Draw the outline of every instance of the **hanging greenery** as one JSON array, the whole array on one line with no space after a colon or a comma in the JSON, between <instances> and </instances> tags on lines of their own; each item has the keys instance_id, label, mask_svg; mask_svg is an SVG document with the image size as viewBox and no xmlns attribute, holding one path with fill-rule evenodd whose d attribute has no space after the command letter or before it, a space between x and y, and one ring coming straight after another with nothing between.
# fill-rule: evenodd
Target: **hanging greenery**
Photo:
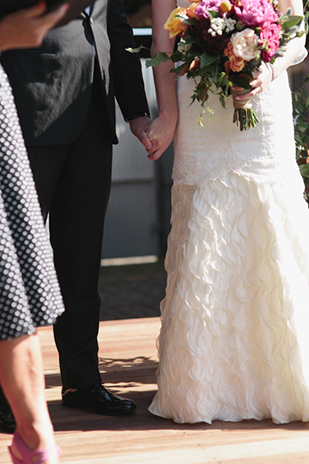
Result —
<instances>
[{"instance_id":1,"label":"hanging greenery","mask_svg":"<svg viewBox=\"0 0 309 464\"><path fill-rule=\"evenodd\" d=\"M309 74L305 78L303 83L299 89L293 93L293 113L295 124L295 133L296 157L305 185L305 193L307 201L309 202L309 90L308 92ZM304 0L304 11L306 23L306 31L308 34L308 25L309 15L308 6L309 0ZM308 35L307 36L307 48L309 51L309 46Z\"/></svg>"}]
</instances>

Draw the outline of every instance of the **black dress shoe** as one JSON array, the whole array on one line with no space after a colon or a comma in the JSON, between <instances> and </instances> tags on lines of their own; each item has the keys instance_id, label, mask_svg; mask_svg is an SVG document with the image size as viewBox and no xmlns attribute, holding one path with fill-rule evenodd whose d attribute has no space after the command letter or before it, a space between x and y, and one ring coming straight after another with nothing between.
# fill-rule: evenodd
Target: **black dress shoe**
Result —
<instances>
[{"instance_id":1,"label":"black dress shoe","mask_svg":"<svg viewBox=\"0 0 309 464\"><path fill-rule=\"evenodd\" d=\"M16 423L13 414L9 405L5 397L1 388L0 389L0 431L6 433L13 433L16 427Z\"/></svg>"},{"instance_id":2,"label":"black dress shoe","mask_svg":"<svg viewBox=\"0 0 309 464\"><path fill-rule=\"evenodd\" d=\"M92 387L80 390L73 389L69 389L64 392L62 396L62 406L88 410L96 414L114 416L120 415L132 412L137 408L134 402L128 399L116 396L106 390L102 384L99 384Z\"/></svg>"}]
</instances>

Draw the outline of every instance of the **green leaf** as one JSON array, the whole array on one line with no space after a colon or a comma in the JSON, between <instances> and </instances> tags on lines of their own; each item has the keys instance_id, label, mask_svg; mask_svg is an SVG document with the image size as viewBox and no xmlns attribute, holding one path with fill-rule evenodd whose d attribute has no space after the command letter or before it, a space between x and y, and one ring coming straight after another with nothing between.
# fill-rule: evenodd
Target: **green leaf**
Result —
<instances>
[{"instance_id":1,"label":"green leaf","mask_svg":"<svg viewBox=\"0 0 309 464\"><path fill-rule=\"evenodd\" d=\"M139 52L143 49L150 50L150 49L142 45L140 47L136 48L126 48L125 50L131 53L141 53Z\"/></svg>"},{"instance_id":2,"label":"green leaf","mask_svg":"<svg viewBox=\"0 0 309 464\"><path fill-rule=\"evenodd\" d=\"M193 46L188 52L186 56L189 58L190 58L194 59L199 57L200 55L201 54L197 52Z\"/></svg>"},{"instance_id":3,"label":"green leaf","mask_svg":"<svg viewBox=\"0 0 309 464\"><path fill-rule=\"evenodd\" d=\"M235 85L238 87L246 89L251 89L251 87L249 83L251 79L244 76L233 76L232 80L234 85Z\"/></svg>"},{"instance_id":4,"label":"green leaf","mask_svg":"<svg viewBox=\"0 0 309 464\"><path fill-rule=\"evenodd\" d=\"M300 144L302 144L302 141L299 135L297 134L295 134L295 140Z\"/></svg>"},{"instance_id":5,"label":"green leaf","mask_svg":"<svg viewBox=\"0 0 309 464\"><path fill-rule=\"evenodd\" d=\"M214 113L214 110L210 107L209 106L206 108L209 114L209 120L210 122Z\"/></svg>"},{"instance_id":6,"label":"green leaf","mask_svg":"<svg viewBox=\"0 0 309 464\"><path fill-rule=\"evenodd\" d=\"M203 120L203 116L205 112L205 110L202 110L204 111L200 114L198 122L198 127L203 127L204 129Z\"/></svg>"},{"instance_id":7,"label":"green leaf","mask_svg":"<svg viewBox=\"0 0 309 464\"><path fill-rule=\"evenodd\" d=\"M209 78L213 81L215 77L215 74L217 70L217 66L214 64L204 67L201 67L192 73L193 76L196 77L201 76L204 80Z\"/></svg>"},{"instance_id":8,"label":"green leaf","mask_svg":"<svg viewBox=\"0 0 309 464\"><path fill-rule=\"evenodd\" d=\"M185 37L185 39L182 39L179 41L188 45L195 43L197 43L196 38L193 36L188 35L188 36Z\"/></svg>"},{"instance_id":9,"label":"green leaf","mask_svg":"<svg viewBox=\"0 0 309 464\"><path fill-rule=\"evenodd\" d=\"M220 12L216 10L207 10L208 13L211 20L217 18L221 16Z\"/></svg>"},{"instance_id":10,"label":"green leaf","mask_svg":"<svg viewBox=\"0 0 309 464\"><path fill-rule=\"evenodd\" d=\"M175 62L183 61L186 55L183 54L177 50L175 51L174 51L170 58L172 62L177 63Z\"/></svg>"},{"instance_id":11,"label":"green leaf","mask_svg":"<svg viewBox=\"0 0 309 464\"><path fill-rule=\"evenodd\" d=\"M305 177L309 177L309 165L305 164L304 164L299 167L299 168L302 176Z\"/></svg>"},{"instance_id":12,"label":"green leaf","mask_svg":"<svg viewBox=\"0 0 309 464\"><path fill-rule=\"evenodd\" d=\"M283 29L288 29L293 27L297 25L303 20L303 16L286 15L282 15L280 19L281 19Z\"/></svg>"},{"instance_id":13,"label":"green leaf","mask_svg":"<svg viewBox=\"0 0 309 464\"><path fill-rule=\"evenodd\" d=\"M201 63L200 67L203 68L208 66L213 63L219 59L219 55L213 56L208 55L206 52L204 52L201 57Z\"/></svg>"},{"instance_id":14,"label":"green leaf","mask_svg":"<svg viewBox=\"0 0 309 464\"><path fill-rule=\"evenodd\" d=\"M181 15L176 15L175 18L178 18L183 24L191 26L196 24L197 22L198 21L194 18L189 18L188 20L188 18Z\"/></svg>"},{"instance_id":15,"label":"green leaf","mask_svg":"<svg viewBox=\"0 0 309 464\"><path fill-rule=\"evenodd\" d=\"M171 68L170 73L174 73L178 75L184 68L188 66L188 65L187 61L186 63L184 63L180 66L172 69Z\"/></svg>"},{"instance_id":16,"label":"green leaf","mask_svg":"<svg viewBox=\"0 0 309 464\"><path fill-rule=\"evenodd\" d=\"M170 59L170 58L166 53L162 52L158 52L156 53L155 53L152 59L150 59L146 60L146 66L147 68L153 66L151 67L155 67L159 65L160 63L169 61Z\"/></svg>"}]
</instances>

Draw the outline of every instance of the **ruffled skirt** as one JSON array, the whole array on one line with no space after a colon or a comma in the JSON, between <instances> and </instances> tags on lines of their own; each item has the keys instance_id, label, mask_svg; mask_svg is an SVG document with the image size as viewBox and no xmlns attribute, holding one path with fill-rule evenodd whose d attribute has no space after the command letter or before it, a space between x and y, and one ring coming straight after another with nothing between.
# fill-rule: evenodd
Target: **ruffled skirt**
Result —
<instances>
[{"instance_id":1,"label":"ruffled skirt","mask_svg":"<svg viewBox=\"0 0 309 464\"><path fill-rule=\"evenodd\" d=\"M210 422L214 420L234 421L271 418L276 423L285 423L296 420L309 421L309 245L308 241L309 217L307 205L302 197L303 184L296 167L278 182L254 181L231 171L216 179L199 186L179 184L174 186L172 192L173 210L166 262L168 277L166 296L161 305L162 327L158 342L160 365L157 373L158 390L149 409L152 413L181 423Z\"/></svg>"}]
</instances>

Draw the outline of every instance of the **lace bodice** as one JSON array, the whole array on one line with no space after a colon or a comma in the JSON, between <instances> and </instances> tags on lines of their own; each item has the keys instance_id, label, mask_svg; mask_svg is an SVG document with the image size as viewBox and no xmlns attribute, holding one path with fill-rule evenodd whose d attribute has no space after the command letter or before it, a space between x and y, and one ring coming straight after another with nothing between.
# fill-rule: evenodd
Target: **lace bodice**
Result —
<instances>
[{"instance_id":1,"label":"lace bodice","mask_svg":"<svg viewBox=\"0 0 309 464\"><path fill-rule=\"evenodd\" d=\"M283 170L296 169L291 99L287 76L285 72L270 85L264 93L252 100L253 107L260 121L255 128L247 131L240 132L239 128L232 121L234 112L231 96L227 100L225 109L221 107L218 97L211 94L207 103L214 111L211 121L208 120L208 112L205 111L203 122L205 127L197 127L201 108L200 104L196 102L190 105L194 82L183 77L178 80L179 121L175 139L175 157L173 173L174 183L197 184L203 184L211 179L215 179L231 170L237 172L249 178L256 177L267 180L281 175Z\"/></svg>"}]
</instances>

